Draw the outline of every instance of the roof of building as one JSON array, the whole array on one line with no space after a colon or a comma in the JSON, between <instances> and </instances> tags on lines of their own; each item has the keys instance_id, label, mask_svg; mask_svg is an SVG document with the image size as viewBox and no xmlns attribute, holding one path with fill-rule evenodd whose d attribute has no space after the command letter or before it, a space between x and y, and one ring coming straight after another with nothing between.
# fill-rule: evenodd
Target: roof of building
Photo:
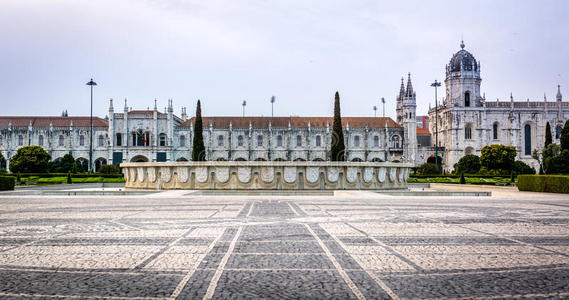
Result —
<instances>
[{"instance_id":1,"label":"roof of building","mask_svg":"<svg viewBox=\"0 0 569 300\"><path fill-rule=\"evenodd\" d=\"M424 128L418 127L417 128L417 132L416 130L417 135L430 135L430 131Z\"/></svg>"},{"instance_id":2,"label":"roof of building","mask_svg":"<svg viewBox=\"0 0 569 300\"><path fill-rule=\"evenodd\" d=\"M472 54L464 49L464 42L461 42L461 50L454 54L449 63L451 72L461 71L461 68L463 65L465 70L470 71L473 69L477 72L478 66L477 62Z\"/></svg>"},{"instance_id":3,"label":"roof of building","mask_svg":"<svg viewBox=\"0 0 569 300\"><path fill-rule=\"evenodd\" d=\"M39 116L0 116L0 127L8 127L11 122L13 127L26 127L30 125L30 121L33 127L49 127L51 123L53 127L69 127L72 122L74 127L90 127L90 117L88 116L71 117ZM98 117L93 117L93 127L108 127L108 121Z\"/></svg>"},{"instance_id":4,"label":"roof of building","mask_svg":"<svg viewBox=\"0 0 569 300\"><path fill-rule=\"evenodd\" d=\"M286 128L290 125L292 127L308 127L309 121L311 127L326 127L328 123L331 128L334 121L332 117L268 117L248 116L244 117L226 116L216 116L212 117L202 117L203 127L209 127L211 125L216 128L228 128L230 124L235 128L249 128L250 123L253 128L264 128L268 127L270 122L272 127L279 128ZM402 127L389 117L342 117L342 122L344 126L348 125L353 128L362 128L366 126L373 128L384 128L387 123L387 127L395 127L397 128ZM181 124L182 127L188 127L196 121L194 116Z\"/></svg>"},{"instance_id":5,"label":"roof of building","mask_svg":"<svg viewBox=\"0 0 569 300\"><path fill-rule=\"evenodd\" d=\"M131 110L127 113L132 114L151 114L155 111L153 110ZM160 116L161 114L165 114L165 113L158 111L157 112Z\"/></svg>"}]
</instances>

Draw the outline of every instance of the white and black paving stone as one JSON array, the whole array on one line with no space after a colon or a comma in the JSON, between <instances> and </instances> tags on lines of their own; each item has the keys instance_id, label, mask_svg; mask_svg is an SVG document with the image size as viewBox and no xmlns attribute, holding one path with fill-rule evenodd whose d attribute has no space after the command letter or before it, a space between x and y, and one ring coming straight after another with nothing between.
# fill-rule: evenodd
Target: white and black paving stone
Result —
<instances>
[{"instance_id":1,"label":"white and black paving stone","mask_svg":"<svg viewBox=\"0 0 569 300\"><path fill-rule=\"evenodd\" d=\"M336 196L201 196L182 191L138 196L85 196L75 197L28 195L0 195L0 299L339 299L542 298L569 298L569 197L565 195L541 195L521 193L497 197L395 197L351 192Z\"/></svg>"}]
</instances>

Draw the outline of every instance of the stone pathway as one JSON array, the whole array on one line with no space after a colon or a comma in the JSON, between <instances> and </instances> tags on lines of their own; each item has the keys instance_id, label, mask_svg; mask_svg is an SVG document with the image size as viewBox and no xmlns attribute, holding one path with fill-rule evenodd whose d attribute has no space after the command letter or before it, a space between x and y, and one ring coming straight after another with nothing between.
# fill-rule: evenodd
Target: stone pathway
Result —
<instances>
[{"instance_id":1,"label":"stone pathway","mask_svg":"<svg viewBox=\"0 0 569 300\"><path fill-rule=\"evenodd\" d=\"M365 299L512 298L527 297L532 298L569 297L569 197L564 195L536 198L523 196L463 198L412 197L405 198L354 192L339 194L335 197L313 196L282 197L196 196L180 190L143 196L112 197L0 196L0 298L18 299L51 298L76 299L100 298L123 299L252 299L267 298L290 299Z\"/></svg>"}]
</instances>

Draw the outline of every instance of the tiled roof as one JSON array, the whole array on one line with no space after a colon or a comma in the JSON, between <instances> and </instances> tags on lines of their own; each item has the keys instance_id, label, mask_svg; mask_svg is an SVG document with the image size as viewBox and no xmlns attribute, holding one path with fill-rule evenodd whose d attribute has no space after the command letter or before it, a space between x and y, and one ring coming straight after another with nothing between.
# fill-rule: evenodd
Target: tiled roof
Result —
<instances>
[{"instance_id":1,"label":"tiled roof","mask_svg":"<svg viewBox=\"0 0 569 300\"><path fill-rule=\"evenodd\" d=\"M417 134L420 135L430 135L430 134L429 130L425 129L426 128L417 127Z\"/></svg>"},{"instance_id":2,"label":"tiled roof","mask_svg":"<svg viewBox=\"0 0 569 300\"><path fill-rule=\"evenodd\" d=\"M272 127L277 128L287 128L290 122L291 127L308 127L308 123L310 122L311 127L326 127L327 123L331 127L333 124L333 117L257 117L251 116L241 117L227 116L229 117L219 116L215 117L203 117L203 127L209 127L211 123L214 128L228 128L230 123L235 128L248 128L251 122L252 128L267 128L270 122ZM367 125L371 128L384 128L387 123L387 127L395 127L397 128L402 127L389 117L343 117L342 122L343 126L349 125L352 128L362 128ZM193 117L179 125L183 127L188 127L194 123L195 117Z\"/></svg>"},{"instance_id":3,"label":"tiled roof","mask_svg":"<svg viewBox=\"0 0 569 300\"><path fill-rule=\"evenodd\" d=\"M0 116L0 127L8 127L11 121L12 127L25 127L29 126L31 120L32 127L49 127L50 123L55 127L69 127L72 121L74 127L90 127L90 116L80 117L63 117L41 116ZM108 121L104 119L97 117L93 117L93 127L108 127Z\"/></svg>"}]
</instances>

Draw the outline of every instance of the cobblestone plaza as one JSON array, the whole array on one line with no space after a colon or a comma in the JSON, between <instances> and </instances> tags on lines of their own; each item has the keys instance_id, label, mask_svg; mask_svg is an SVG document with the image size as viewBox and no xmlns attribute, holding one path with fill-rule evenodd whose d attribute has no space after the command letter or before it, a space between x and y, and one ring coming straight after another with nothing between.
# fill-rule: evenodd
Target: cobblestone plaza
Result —
<instances>
[{"instance_id":1,"label":"cobblestone plaza","mask_svg":"<svg viewBox=\"0 0 569 300\"><path fill-rule=\"evenodd\" d=\"M569 298L569 198L565 195L523 193L497 193L492 197L394 197L368 192L345 192L330 196L220 196L198 195L189 191L169 191L136 196L0 196L0 297L10 299L55 298L171 299L226 298L249 299L268 298L291 299L466 298Z\"/></svg>"}]
</instances>

